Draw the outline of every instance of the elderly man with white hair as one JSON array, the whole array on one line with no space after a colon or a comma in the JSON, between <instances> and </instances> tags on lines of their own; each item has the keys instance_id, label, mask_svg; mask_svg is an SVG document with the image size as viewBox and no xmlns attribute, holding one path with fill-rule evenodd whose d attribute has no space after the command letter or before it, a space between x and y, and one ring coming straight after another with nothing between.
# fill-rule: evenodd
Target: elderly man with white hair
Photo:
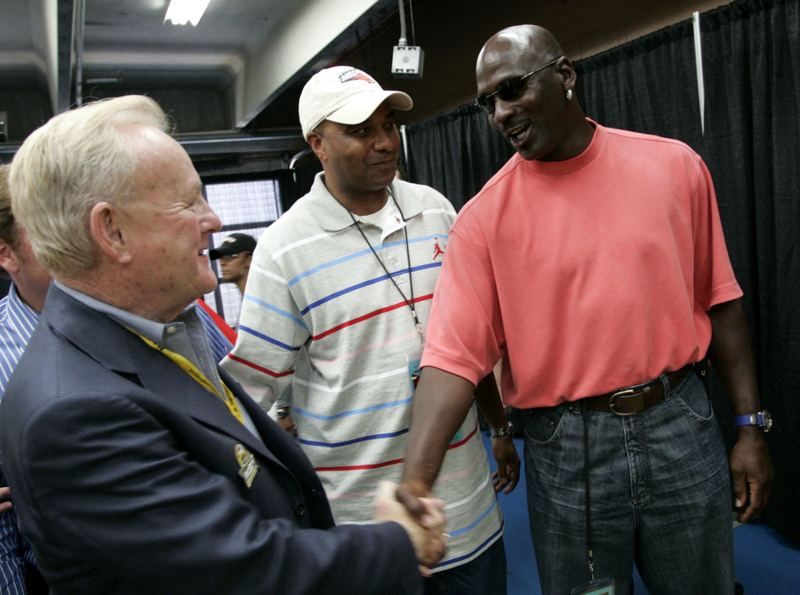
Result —
<instances>
[{"instance_id":1,"label":"elderly man with white hair","mask_svg":"<svg viewBox=\"0 0 800 595\"><path fill-rule=\"evenodd\" d=\"M443 554L441 503L430 501L426 530L404 515L389 485L383 485L376 502L376 525L335 527L323 489L311 465L291 438L270 419L213 360L192 302L216 287L205 253L210 235L222 224L203 198L201 182L186 152L168 135L166 115L152 100L138 95L97 102L55 117L26 140L13 161L10 179L13 212L27 230L37 258L54 276L40 322L7 388L0 413L3 458L22 529L31 542L43 575L57 593L266 593L417 592L422 588L417 565L432 566Z\"/></svg>"}]
</instances>

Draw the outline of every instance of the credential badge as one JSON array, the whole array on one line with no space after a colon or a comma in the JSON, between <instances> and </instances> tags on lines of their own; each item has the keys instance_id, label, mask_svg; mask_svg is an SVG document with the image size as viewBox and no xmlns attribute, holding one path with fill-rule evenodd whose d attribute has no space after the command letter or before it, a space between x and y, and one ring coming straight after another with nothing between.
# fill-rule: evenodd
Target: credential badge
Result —
<instances>
[{"instance_id":1,"label":"credential badge","mask_svg":"<svg viewBox=\"0 0 800 595\"><path fill-rule=\"evenodd\" d=\"M240 444L235 445L235 455L240 467L238 473L243 479L248 488L251 488L253 481L258 470L259 469L253 454Z\"/></svg>"}]
</instances>

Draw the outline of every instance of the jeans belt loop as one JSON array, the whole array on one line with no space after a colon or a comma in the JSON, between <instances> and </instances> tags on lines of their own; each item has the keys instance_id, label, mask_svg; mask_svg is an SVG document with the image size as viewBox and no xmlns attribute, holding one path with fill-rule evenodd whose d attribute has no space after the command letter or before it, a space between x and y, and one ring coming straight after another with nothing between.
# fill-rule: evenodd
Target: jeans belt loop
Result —
<instances>
[{"instance_id":1,"label":"jeans belt loop","mask_svg":"<svg viewBox=\"0 0 800 595\"><path fill-rule=\"evenodd\" d=\"M669 376L670 374L665 372L658 378L660 379L664 389L664 393L663 400L665 401L669 400L671 391Z\"/></svg>"}]
</instances>

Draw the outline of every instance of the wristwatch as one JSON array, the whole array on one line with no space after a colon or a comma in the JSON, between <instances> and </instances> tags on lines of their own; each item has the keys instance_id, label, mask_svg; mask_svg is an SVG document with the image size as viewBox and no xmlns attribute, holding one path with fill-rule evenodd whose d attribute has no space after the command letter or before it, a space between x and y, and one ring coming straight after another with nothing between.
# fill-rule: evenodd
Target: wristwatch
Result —
<instances>
[{"instance_id":1,"label":"wristwatch","mask_svg":"<svg viewBox=\"0 0 800 595\"><path fill-rule=\"evenodd\" d=\"M501 437L512 436L513 425L509 421L507 427L496 429L490 429L490 436L493 438Z\"/></svg>"},{"instance_id":2,"label":"wristwatch","mask_svg":"<svg viewBox=\"0 0 800 595\"><path fill-rule=\"evenodd\" d=\"M736 427L748 425L753 425L761 427L764 432L768 432L772 427L773 423L772 415L766 410L751 414L739 416L735 417L735 425Z\"/></svg>"}]
</instances>

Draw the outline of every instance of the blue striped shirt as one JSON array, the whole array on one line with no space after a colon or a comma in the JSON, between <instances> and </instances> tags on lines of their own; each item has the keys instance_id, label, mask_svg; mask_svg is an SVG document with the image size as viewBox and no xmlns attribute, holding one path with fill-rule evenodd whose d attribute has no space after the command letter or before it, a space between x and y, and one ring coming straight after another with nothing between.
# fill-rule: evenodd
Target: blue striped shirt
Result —
<instances>
[{"instance_id":1,"label":"blue striped shirt","mask_svg":"<svg viewBox=\"0 0 800 595\"><path fill-rule=\"evenodd\" d=\"M12 282L8 295L0 301L0 399L4 392L12 373L19 361L39 320L39 314L21 300ZM33 555L27 541L18 529L16 511L12 509L0 515L0 593L12 595L24 595L26 592L23 573L24 561L35 564ZM7 486L5 479L0 463L0 485Z\"/></svg>"},{"instance_id":2,"label":"blue striped shirt","mask_svg":"<svg viewBox=\"0 0 800 595\"><path fill-rule=\"evenodd\" d=\"M38 313L22 301L12 283L8 295L0 301L0 400L4 393L9 380L27 345L40 318ZM4 595L26 595L23 572L24 560L35 565L35 560L29 544L23 535L19 532L16 514L13 508L9 511L0 514L0 592ZM232 344L219 329L206 311L198 307L196 311L206 333L213 356L218 363L232 350ZM0 462L0 486L7 486Z\"/></svg>"}]
</instances>

